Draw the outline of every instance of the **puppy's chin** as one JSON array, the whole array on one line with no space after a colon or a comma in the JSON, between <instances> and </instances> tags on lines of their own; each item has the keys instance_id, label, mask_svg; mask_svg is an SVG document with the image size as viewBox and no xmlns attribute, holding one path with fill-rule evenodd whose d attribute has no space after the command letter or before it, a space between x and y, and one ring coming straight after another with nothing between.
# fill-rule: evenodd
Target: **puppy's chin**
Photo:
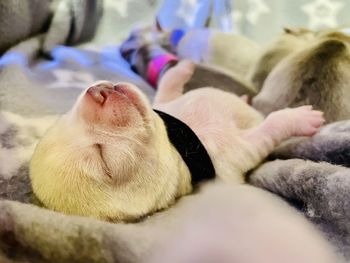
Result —
<instances>
[{"instance_id":1,"label":"puppy's chin","mask_svg":"<svg viewBox=\"0 0 350 263\"><path fill-rule=\"evenodd\" d=\"M114 85L107 82L103 82L89 88L84 92L79 100L78 99L76 110L77 110L76 115L85 122L88 126L115 129L113 128L137 127L145 125L149 120L150 111L152 111L151 107L143 95L134 85L127 83L121 83Z\"/></svg>"}]
</instances>

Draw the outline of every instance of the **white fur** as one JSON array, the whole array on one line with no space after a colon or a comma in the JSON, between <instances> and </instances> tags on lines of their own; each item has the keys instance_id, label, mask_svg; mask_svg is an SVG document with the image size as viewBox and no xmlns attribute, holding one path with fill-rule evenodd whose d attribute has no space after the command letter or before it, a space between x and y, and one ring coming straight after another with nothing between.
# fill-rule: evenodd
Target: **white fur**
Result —
<instances>
[{"instance_id":1,"label":"white fur","mask_svg":"<svg viewBox=\"0 0 350 263\"><path fill-rule=\"evenodd\" d=\"M115 90L110 82L102 82L94 85L82 94L71 111L61 117L42 139L38 145L31 161L30 173L34 192L44 205L52 209L71 214L90 216L112 221L133 220L168 206L181 196L190 193L192 189L189 171L183 160L168 139L164 124L160 118L152 109L144 95L133 84L123 83L122 93ZM189 125L202 141L212 159L218 179L233 183L244 183L244 173L258 165L279 142L293 135L312 135L322 123L322 114L307 107L277 112L270 115L264 123L260 114L235 95L212 88L198 89L182 95L184 85L193 73L194 67L190 62L184 61L169 71L162 79L155 99L154 106L180 119ZM104 100L100 91L110 94Z\"/></svg>"}]
</instances>

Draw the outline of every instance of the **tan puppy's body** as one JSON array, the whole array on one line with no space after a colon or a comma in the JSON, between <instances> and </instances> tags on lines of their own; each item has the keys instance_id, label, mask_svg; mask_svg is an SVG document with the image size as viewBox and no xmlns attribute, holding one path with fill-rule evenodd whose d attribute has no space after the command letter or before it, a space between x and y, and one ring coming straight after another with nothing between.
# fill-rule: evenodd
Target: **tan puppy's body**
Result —
<instances>
[{"instance_id":1,"label":"tan puppy's body","mask_svg":"<svg viewBox=\"0 0 350 263\"><path fill-rule=\"evenodd\" d=\"M310 104L316 109L323 111L327 122L331 122L349 119L350 115L350 109L349 105L350 95L349 83L350 77L350 37L338 31L326 31L318 33L316 37L311 41L304 43L303 48L296 50L288 55L272 69L265 81L259 94L252 101L253 106L261 112L267 115L271 112L287 107L296 107L301 105Z\"/></svg>"},{"instance_id":2,"label":"tan puppy's body","mask_svg":"<svg viewBox=\"0 0 350 263\"><path fill-rule=\"evenodd\" d=\"M46 207L70 214L89 216L111 221L133 220L168 206L181 196L190 193L192 189L190 173L182 158L169 141L163 121L152 109L142 93L129 83L114 86L105 82L87 89L78 100L73 109L61 118L48 132L39 143L32 158L30 172L34 192ZM235 95L210 88L194 90L182 95L183 87L193 72L193 65L185 61L169 71L161 80L154 107L175 116L190 126L205 146L213 162L218 178L227 182L244 183L244 173L253 168L274 149L277 144L293 135L312 135L323 122L322 114L307 107L288 109L271 114L264 122L260 114Z\"/></svg>"},{"instance_id":3,"label":"tan puppy's body","mask_svg":"<svg viewBox=\"0 0 350 263\"><path fill-rule=\"evenodd\" d=\"M175 51L179 58L184 59L188 59L195 62L207 64L213 66L213 65L224 68L230 72L235 76L245 79L249 70L256 61L256 57L260 54L260 48L258 44L243 36L211 29L193 29L187 32L183 38L179 42Z\"/></svg>"},{"instance_id":4,"label":"tan puppy's body","mask_svg":"<svg viewBox=\"0 0 350 263\"><path fill-rule=\"evenodd\" d=\"M283 33L279 35L264 48L257 57L254 65L250 67L250 71L247 77L253 84L257 91L261 90L266 78L276 65L286 57L290 54L297 51L302 49L310 43L315 37L315 32L302 28L285 28Z\"/></svg>"}]
</instances>

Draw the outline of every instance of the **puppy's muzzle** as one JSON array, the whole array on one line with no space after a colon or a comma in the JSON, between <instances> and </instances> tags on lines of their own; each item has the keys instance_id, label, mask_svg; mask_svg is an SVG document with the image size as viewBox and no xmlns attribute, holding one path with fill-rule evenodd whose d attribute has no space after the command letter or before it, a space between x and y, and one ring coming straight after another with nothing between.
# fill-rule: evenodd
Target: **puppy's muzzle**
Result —
<instances>
[{"instance_id":1,"label":"puppy's muzzle","mask_svg":"<svg viewBox=\"0 0 350 263\"><path fill-rule=\"evenodd\" d=\"M101 105L103 105L109 96L114 93L124 93L124 89L126 88L126 84L120 83L118 83L114 85L112 83L108 82L104 82L93 86L88 88L86 92L86 94L90 95L93 100L97 103Z\"/></svg>"}]
</instances>

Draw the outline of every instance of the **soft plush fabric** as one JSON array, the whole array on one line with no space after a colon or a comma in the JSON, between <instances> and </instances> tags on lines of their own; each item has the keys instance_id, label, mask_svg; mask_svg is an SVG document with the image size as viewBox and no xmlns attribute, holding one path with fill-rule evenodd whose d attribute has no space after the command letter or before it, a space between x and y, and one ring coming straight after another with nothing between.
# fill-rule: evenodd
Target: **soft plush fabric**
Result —
<instances>
[{"instance_id":1,"label":"soft plush fabric","mask_svg":"<svg viewBox=\"0 0 350 263\"><path fill-rule=\"evenodd\" d=\"M283 144L271 154L270 159L274 159L279 158L279 160L270 161L257 168L250 176L250 183L257 186L277 194L299 207L305 214L312 221L320 227L347 258L350 258L350 205L349 201L350 195L350 149L350 120L337 122L324 126L315 136L308 138L292 139Z\"/></svg>"},{"instance_id":2,"label":"soft plush fabric","mask_svg":"<svg viewBox=\"0 0 350 263\"><path fill-rule=\"evenodd\" d=\"M321 161L343 166L350 167L350 121L341 121L333 123L322 128L318 134L310 138L301 138L289 140L276 149L270 157L274 159L285 159L296 158L316 161L317 162Z\"/></svg>"}]
</instances>

